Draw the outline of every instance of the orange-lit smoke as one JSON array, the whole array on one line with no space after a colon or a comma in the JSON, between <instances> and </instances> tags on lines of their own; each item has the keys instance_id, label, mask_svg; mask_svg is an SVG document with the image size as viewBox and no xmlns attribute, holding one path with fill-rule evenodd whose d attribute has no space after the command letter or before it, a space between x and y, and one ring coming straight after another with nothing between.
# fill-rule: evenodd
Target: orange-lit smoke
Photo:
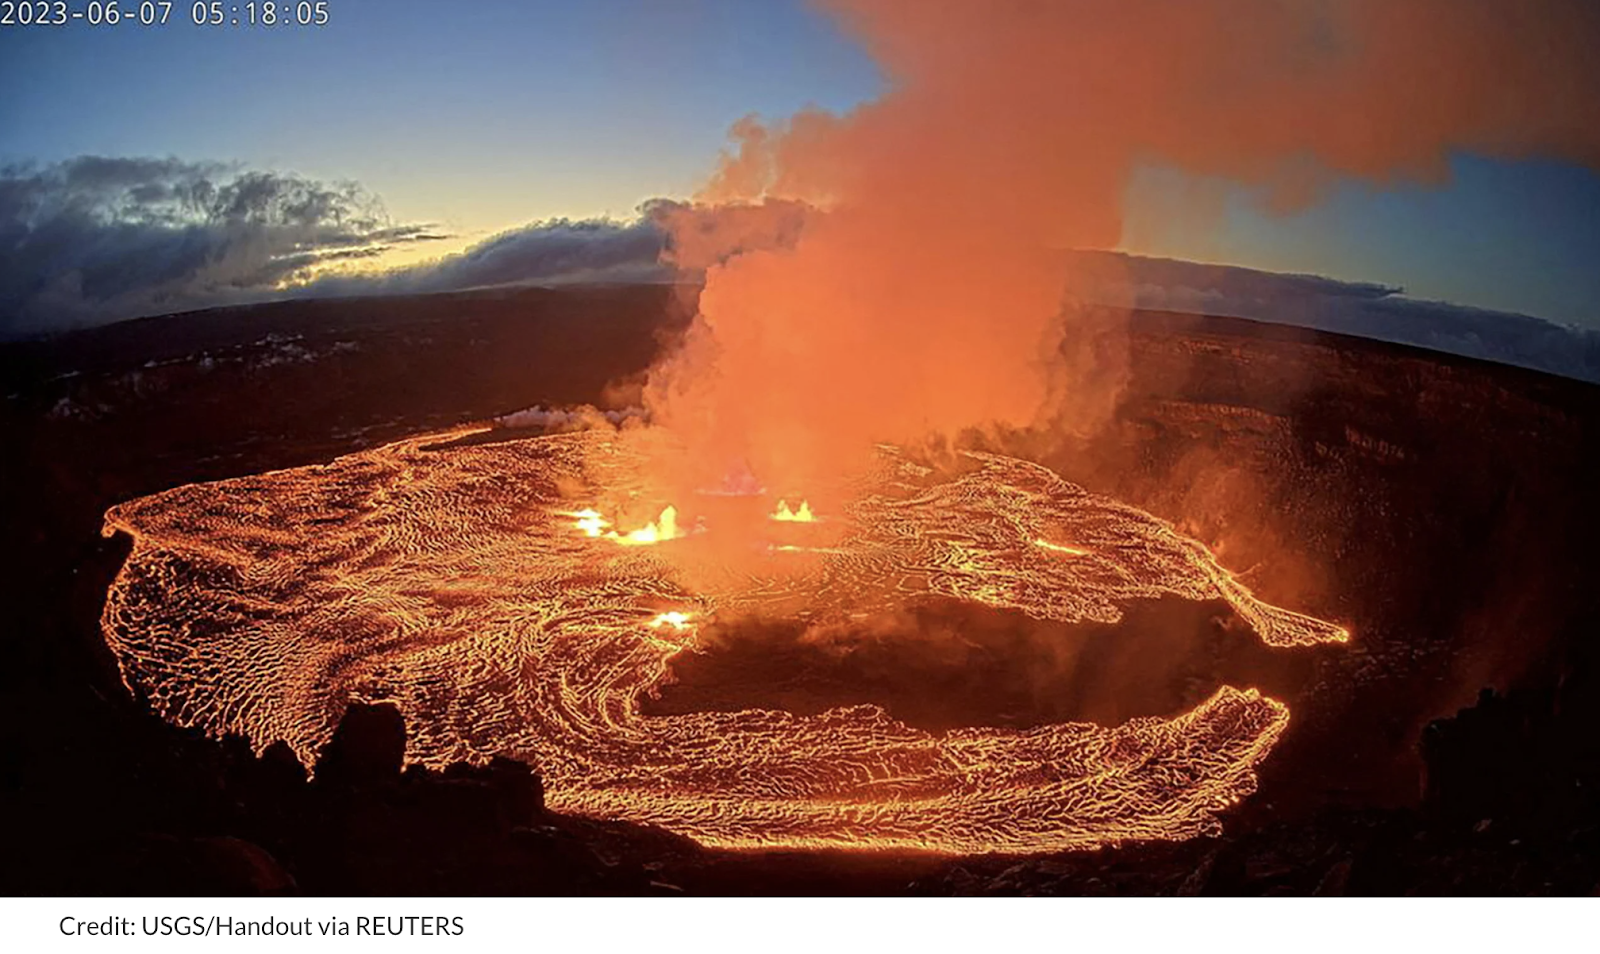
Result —
<instances>
[{"instance_id":1,"label":"orange-lit smoke","mask_svg":"<svg viewBox=\"0 0 1600 954\"><path fill-rule=\"evenodd\" d=\"M1063 280L1057 249L1114 247L1121 237L1123 192L1133 168L1146 161L1256 184L1285 207L1311 200L1329 175L1351 175L1377 181L1441 178L1451 149L1507 156L1542 154L1600 163L1600 125L1592 122L1600 76L1592 51L1600 15L1588 0L1068 0L1026 3L834 0L826 5L875 57L890 84L886 95L843 116L812 110L773 124L747 118L731 130L736 143L698 200L738 207L740 219L721 236L701 214L670 221L680 262L708 268L699 315L681 350L655 369L647 394L652 414L684 436L708 479L746 462L763 480L804 487L814 474L837 471L877 440L897 441L989 422L1030 423L1043 411L1078 426L1103 409L1117 375L1091 377L1061 359ZM764 211L795 241L749 241ZM825 210L796 225L795 201Z\"/></svg>"}]
</instances>

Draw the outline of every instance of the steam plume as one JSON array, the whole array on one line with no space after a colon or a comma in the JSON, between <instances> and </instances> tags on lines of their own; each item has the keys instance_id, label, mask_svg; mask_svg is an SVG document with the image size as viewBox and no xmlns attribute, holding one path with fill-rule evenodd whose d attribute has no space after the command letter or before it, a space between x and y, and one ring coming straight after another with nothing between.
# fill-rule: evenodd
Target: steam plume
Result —
<instances>
[{"instance_id":1,"label":"steam plume","mask_svg":"<svg viewBox=\"0 0 1600 954\"><path fill-rule=\"evenodd\" d=\"M883 0L834 0L827 5L876 57L892 84L886 96L842 116L812 110L770 124L750 117L732 128L733 148L698 198L706 203L797 201L820 207L791 246L750 251L709 267L699 316L682 350L655 371L649 395L653 416L682 432L710 469L739 460L792 479L834 465L872 443L995 421L1027 424L1045 410L1101 408L1118 375L1095 374L1094 394L1061 374L1060 345L1083 334L1061 318L1065 279L1050 250L1113 247L1120 239L1123 189L1136 164L1152 161L1263 186L1285 208L1313 200L1328 177L1442 178L1452 149L1510 157L1540 153L1600 165L1600 129L1588 114L1600 89L1600 63L1592 54L1600 13L1581 0L1183 0L1081 0L1009 4ZM1097 362L1116 351L1099 334L1077 349Z\"/></svg>"}]
</instances>

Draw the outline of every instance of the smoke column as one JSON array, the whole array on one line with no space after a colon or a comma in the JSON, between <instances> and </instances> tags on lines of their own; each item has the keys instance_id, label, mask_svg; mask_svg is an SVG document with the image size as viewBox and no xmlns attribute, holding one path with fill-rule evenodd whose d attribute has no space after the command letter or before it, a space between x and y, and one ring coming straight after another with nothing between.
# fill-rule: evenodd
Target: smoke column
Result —
<instances>
[{"instance_id":1,"label":"smoke column","mask_svg":"<svg viewBox=\"0 0 1600 954\"><path fill-rule=\"evenodd\" d=\"M1068 0L1002 3L925 0L833 0L826 7L874 56L890 82L888 94L843 116L811 110L771 124L748 118L732 128L733 146L696 201L740 207L748 225L766 202L815 206L796 239L710 260L696 321L680 350L654 369L646 396L654 416L685 438L711 478L743 460L770 483L799 483L847 465L871 443L996 422L1022 424L1101 407L1116 378L1061 360L1062 340L1077 330L1062 308L1067 285L1059 250L1113 247L1121 239L1121 196L1136 164L1154 162L1258 185L1286 208L1314 200L1320 183L1333 176L1430 181L1444 176L1452 149L1513 158L1536 154L1600 164L1598 5L1572 0ZM685 249L706 243L703 231L680 236Z\"/></svg>"}]
</instances>

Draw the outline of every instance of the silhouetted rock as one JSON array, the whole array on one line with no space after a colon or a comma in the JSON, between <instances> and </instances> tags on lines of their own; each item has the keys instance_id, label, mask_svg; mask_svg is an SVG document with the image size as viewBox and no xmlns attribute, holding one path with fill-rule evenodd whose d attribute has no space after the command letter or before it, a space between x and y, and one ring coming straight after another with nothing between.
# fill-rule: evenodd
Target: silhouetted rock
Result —
<instances>
[{"instance_id":1,"label":"silhouetted rock","mask_svg":"<svg viewBox=\"0 0 1600 954\"><path fill-rule=\"evenodd\" d=\"M1452 824L1472 827L1478 833L1517 835L1565 830L1596 813L1593 781L1600 775L1593 739L1600 727L1595 717L1594 700L1572 690L1586 682L1581 668L1568 670L1555 686L1517 689L1503 694L1485 687L1474 705L1460 710L1454 717L1431 722L1423 732L1424 804L1429 811Z\"/></svg>"},{"instance_id":2,"label":"silhouetted rock","mask_svg":"<svg viewBox=\"0 0 1600 954\"><path fill-rule=\"evenodd\" d=\"M403 717L394 706L351 704L316 763L315 776L317 782L331 787L376 784L398 781L403 767L406 744L406 729Z\"/></svg>"},{"instance_id":3,"label":"silhouetted rock","mask_svg":"<svg viewBox=\"0 0 1600 954\"><path fill-rule=\"evenodd\" d=\"M1349 882L1353 864L1351 859L1346 858L1339 861L1330 867L1317 886L1313 894L1317 896L1343 896Z\"/></svg>"},{"instance_id":4,"label":"silhouetted rock","mask_svg":"<svg viewBox=\"0 0 1600 954\"><path fill-rule=\"evenodd\" d=\"M261 754L259 761L261 768L261 777L268 785L289 786L305 783L307 777L305 768L286 743L279 741L267 747Z\"/></svg>"},{"instance_id":5,"label":"silhouetted rock","mask_svg":"<svg viewBox=\"0 0 1600 954\"><path fill-rule=\"evenodd\" d=\"M512 825L529 825L544 812L544 794L542 780L528 765L511 759L497 756L489 762L488 767L490 780L497 794L502 810Z\"/></svg>"},{"instance_id":6,"label":"silhouetted rock","mask_svg":"<svg viewBox=\"0 0 1600 954\"><path fill-rule=\"evenodd\" d=\"M159 834L139 837L112 853L124 869L138 872L137 893L151 895L240 896L282 895L296 892L296 881L267 850L251 842L233 836L193 837Z\"/></svg>"}]
</instances>

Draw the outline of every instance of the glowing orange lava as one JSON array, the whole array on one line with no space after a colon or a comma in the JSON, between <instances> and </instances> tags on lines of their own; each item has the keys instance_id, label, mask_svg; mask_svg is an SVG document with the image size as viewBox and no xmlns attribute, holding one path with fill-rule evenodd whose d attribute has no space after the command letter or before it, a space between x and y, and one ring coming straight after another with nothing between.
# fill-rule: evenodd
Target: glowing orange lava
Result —
<instances>
[{"instance_id":1,"label":"glowing orange lava","mask_svg":"<svg viewBox=\"0 0 1600 954\"><path fill-rule=\"evenodd\" d=\"M777 509L772 515L772 519L779 522L815 522L817 518L813 515L808 501L802 501L798 509L791 510L787 501L780 499Z\"/></svg>"},{"instance_id":2,"label":"glowing orange lava","mask_svg":"<svg viewBox=\"0 0 1600 954\"><path fill-rule=\"evenodd\" d=\"M599 511L589 508L559 514L563 516L574 518L573 525L588 537L604 537L625 545L647 545L677 538L684 535L677 524L677 509L669 505L663 509L656 520L640 528L622 534L611 528L612 524L601 515Z\"/></svg>"},{"instance_id":3,"label":"glowing orange lava","mask_svg":"<svg viewBox=\"0 0 1600 954\"><path fill-rule=\"evenodd\" d=\"M758 710L644 717L638 701L669 679L673 658L698 649L700 628L721 613L826 619L901 608L929 595L975 601L1044 619L1117 621L1124 603L1166 595L1225 600L1274 647L1347 639L1339 626L1260 602L1199 544L1142 511L1084 491L1037 464L975 454L966 473L942 478L885 448L880 468L830 522L841 536L798 555L769 544L750 547L734 572L722 572L712 530L683 536L671 507L647 528L620 534L590 502L641 491L644 460L613 434L591 432L440 448L438 434L411 439L316 466L170 490L111 508L104 529L130 533L135 549L109 592L102 628L126 681L172 722L246 735L259 747L282 738L307 760L327 741L347 699L393 702L407 717L409 760L434 766L502 754L530 761L543 776L551 809L658 825L715 847L915 848L951 852L1040 852L1146 839L1180 839L1216 829L1216 814L1255 789L1255 769L1287 725L1288 709L1252 690L1227 687L1176 719L1139 718L1115 728L1084 724L929 733L905 726L874 705L844 707L813 716ZM646 530L673 547L634 547Z\"/></svg>"}]
</instances>

